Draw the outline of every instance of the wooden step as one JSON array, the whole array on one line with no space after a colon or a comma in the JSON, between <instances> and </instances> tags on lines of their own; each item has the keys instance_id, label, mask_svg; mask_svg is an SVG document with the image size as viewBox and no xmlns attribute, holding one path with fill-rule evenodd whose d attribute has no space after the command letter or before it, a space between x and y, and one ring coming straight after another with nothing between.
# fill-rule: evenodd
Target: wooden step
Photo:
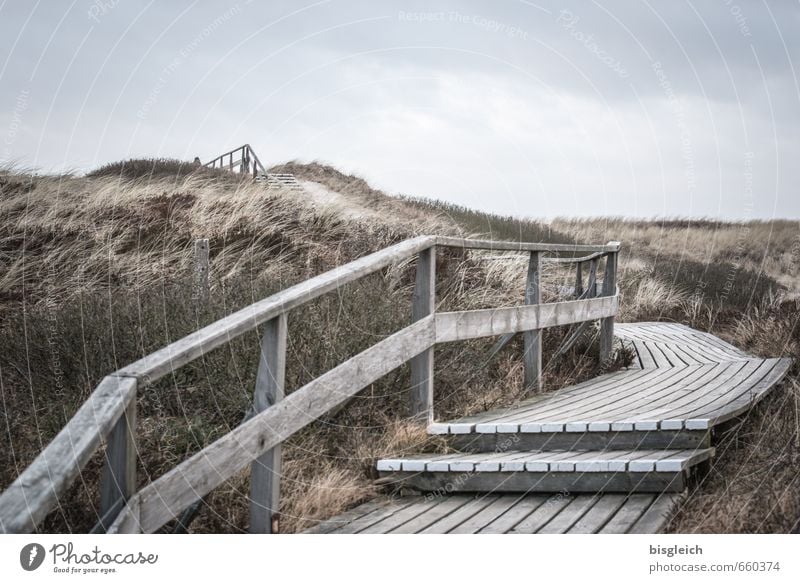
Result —
<instances>
[{"instance_id":1,"label":"wooden step","mask_svg":"<svg viewBox=\"0 0 800 583\"><path fill-rule=\"evenodd\" d=\"M477 451L490 451L511 440L513 449L632 449L643 448L686 449L708 446L708 429L746 410L759 400L784 377L790 364L789 359L742 358L734 361L621 371L605 375L577 385L538 395L509 408L489 411L478 415L428 426L429 433L451 436L454 448Z\"/></svg>"},{"instance_id":2,"label":"wooden step","mask_svg":"<svg viewBox=\"0 0 800 583\"><path fill-rule=\"evenodd\" d=\"M462 453L438 455L424 455L378 461L377 469L382 478L391 478L422 491L466 492L679 492L685 488L685 475L689 469L713 456L713 448L689 450L574 451L510 451L502 453Z\"/></svg>"},{"instance_id":3,"label":"wooden step","mask_svg":"<svg viewBox=\"0 0 800 583\"><path fill-rule=\"evenodd\" d=\"M528 534L541 533L655 533L660 531L679 502L680 494L568 494L560 492L551 494L461 494L434 496L430 495L373 500L310 528L306 533L360 534L449 533L501 534L506 533Z\"/></svg>"}]
</instances>

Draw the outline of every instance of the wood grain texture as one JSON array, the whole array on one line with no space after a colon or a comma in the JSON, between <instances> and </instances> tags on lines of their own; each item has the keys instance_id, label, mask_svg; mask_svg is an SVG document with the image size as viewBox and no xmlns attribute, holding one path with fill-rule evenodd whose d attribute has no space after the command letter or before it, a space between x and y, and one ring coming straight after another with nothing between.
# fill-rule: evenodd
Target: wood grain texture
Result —
<instances>
[{"instance_id":1,"label":"wood grain texture","mask_svg":"<svg viewBox=\"0 0 800 583\"><path fill-rule=\"evenodd\" d=\"M68 488L91 457L98 449L136 395L137 379L115 376L107 376L67 424L30 465L0 496L0 528L4 532L13 533L30 532L46 515Z\"/></svg>"},{"instance_id":2,"label":"wood grain texture","mask_svg":"<svg viewBox=\"0 0 800 583\"><path fill-rule=\"evenodd\" d=\"M434 365L434 347L432 346L410 360L411 376L411 385L409 409L409 416L427 425L433 421ZM412 322L416 322L434 313L436 300L435 291L436 257L436 248L432 247L421 251L418 257L415 287L412 302Z\"/></svg>"},{"instance_id":3,"label":"wood grain texture","mask_svg":"<svg viewBox=\"0 0 800 583\"><path fill-rule=\"evenodd\" d=\"M559 303L457 312L437 312L436 317L436 325L437 343L459 341L477 338L558 326L607 317L617 313L618 301L616 296L592 299L568 301Z\"/></svg>"},{"instance_id":4,"label":"wood grain texture","mask_svg":"<svg viewBox=\"0 0 800 583\"><path fill-rule=\"evenodd\" d=\"M336 406L356 394L366 386L431 346L434 341L434 316L429 316L378 343L309 383L239 426L144 488L134 496L140 504L141 526L144 532L152 532L173 518L197 497L204 495L233 475L241 468Z\"/></svg>"},{"instance_id":5,"label":"wood grain texture","mask_svg":"<svg viewBox=\"0 0 800 583\"><path fill-rule=\"evenodd\" d=\"M110 511L135 493L136 485L136 461L137 457L136 444L136 418L137 408L136 399L132 398L123 413L114 425L108 437L108 443L105 454L106 461L101 482L100 515L103 519L102 529L107 528L115 517Z\"/></svg>"},{"instance_id":6,"label":"wood grain texture","mask_svg":"<svg viewBox=\"0 0 800 583\"><path fill-rule=\"evenodd\" d=\"M541 388L542 372L542 331L537 329L524 331L523 335L524 353L523 351L524 379L525 387L530 390L537 390ZM535 251L530 253L524 298L525 305L530 306L539 305L541 300L540 271L540 253Z\"/></svg>"},{"instance_id":7,"label":"wood grain texture","mask_svg":"<svg viewBox=\"0 0 800 583\"><path fill-rule=\"evenodd\" d=\"M262 412L283 399L286 367L287 314L281 314L266 323L261 343L261 350L254 394L254 410L256 414ZM279 531L278 520L280 505L281 445L278 444L260 456L251 464L250 495L250 532L268 534Z\"/></svg>"}]
</instances>

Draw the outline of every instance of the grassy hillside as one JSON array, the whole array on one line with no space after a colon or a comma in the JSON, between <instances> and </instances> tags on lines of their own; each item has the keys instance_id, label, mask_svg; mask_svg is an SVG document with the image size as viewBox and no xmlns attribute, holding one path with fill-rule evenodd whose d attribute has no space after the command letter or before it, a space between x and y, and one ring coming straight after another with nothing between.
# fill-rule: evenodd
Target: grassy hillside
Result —
<instances>
[{"instance_id":1,"label":"grassy hillside","mask_svg":"<svg viewBox=\"0 0 800 583\"><path fill-rule=\"evenodd\" d=\"M190 169L176 161L127 161L78 177L33 176L13 171L0 172L0 376L5 424L0 459L0 488L6 487L68 419L104 375L193 330L269 294L392 243L420 233L465 234L512 240L562 242L623 241L620 278L623 320L672 320L710 330L751 352L765 355L798 354L798 223L782 222L736 225L712 222L557 221L551 224L490 215L433 201L388 197L361 180L322 165L289 163L278 168L306 181L306 193L274 191L225 173ZM443 446L404 421L409 381L406 366L366 389L346 408L296 434L284 447L282 527L286 532L303 528L379 492L373 484L375 458ZM791 473L798 461L797 368L793 369L788 390L776 394L727 435L724 448L702 490L692 495L672 527L678 530L787 531L800 512ZM260 336L253 332L140 392L138 404L140 481L145 484L238 424L251 403ZM408 323L414 264L398 264L291 313L287 389L292 390ZM486 363L493 338L437 348L436 412L441 418L484 410L522 397L521 345L517 339ZM519 303L524 285L524 259L511 255L492 261L483 253L447 252L440 254L437 293L441 309L494 307ZM201 532L236 532L247 528L248 475L246 471L212 493L191 530ZM88 529L96 520L99 454L44 525L45 532ZM545 336L545 386L553 389L597 373L591 333L564 357L552 359L566 330L551 330ZM211 239L212 285L210 301L201 303L191 296L192 246L195 238ZM544 276L548 298L573 277L567 269L548 267Z\"/></svg>"}]
</instances>

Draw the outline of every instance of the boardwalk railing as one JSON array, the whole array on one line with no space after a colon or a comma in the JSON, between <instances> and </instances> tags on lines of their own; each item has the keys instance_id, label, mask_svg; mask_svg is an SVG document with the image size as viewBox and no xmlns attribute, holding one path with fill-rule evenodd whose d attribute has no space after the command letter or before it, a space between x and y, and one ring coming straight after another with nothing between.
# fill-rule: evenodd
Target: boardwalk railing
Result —
<instances>
[{"instance_id":1,"label":"boardwalk railing","mask_svg":"<svg viewBox=\"0 0 800 583\"><path fill-rule=\"evenodd\" d=\"M254 177L267 174L266 170L249 144L244 145L225 153L204 164L204 166L214 169L218 169L245 174L250 174Z\"/></svg>"},{"instance_id":2,"label":"boardwalk railing","mask_svg":"<svg viewBox=\"0 0 800 583\"><path fill-rule=\"evenodd\" d=\"M565 245L476 240L424 235L402 242L332 270L259 301L193 333L107 376L63 429L0 498L0 530L7 532L27 532L35 529L64 494L93 454L105 443L105 465L101 485L99 532L154 532L247 465L251 465L251 532L275 532L279 505L280 445L291 435L342 404L371 383L409 360L411 365L410 415L425 423L433 420L434 346L439 343L523 332L526 383L534 386L541 383L541 331L546 328L596 320L601 320L601 359L610 359L614 319L618 305L615 278L618 242L601 245ZM245 422L160 477L137 490L136 467L136 390L174 371L202 355L263 324L264 329L254 397L255 414ZM411 324L284 397L287 317L293 309L313 299L416 254L417 260ZM506 308L435 313L436 247L524 252L530 255L524 306ZM540 304L539 268L543 253L590 253L586 256L550 259L577 264L576 292L581 290L583 266L590 263L589 284L593 285L598 261L605 256L605 277L600 298L578 293L575 300Z\"/></svg>"}]
</instances>

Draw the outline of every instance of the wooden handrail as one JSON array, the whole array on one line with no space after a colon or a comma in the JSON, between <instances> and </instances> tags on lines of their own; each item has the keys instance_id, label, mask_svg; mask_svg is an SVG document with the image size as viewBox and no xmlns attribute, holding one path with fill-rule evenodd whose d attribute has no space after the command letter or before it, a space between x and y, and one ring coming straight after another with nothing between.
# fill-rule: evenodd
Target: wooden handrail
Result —
<instances>
[{"instance_id":1,"label":"wooden handrail","mask_svg":"<svg viewBox=\"0 0 800 583\"><path fill-rule=\"evenodd\" d=\"M586 252L607 256L606 280L614 281L618 243L603 245L559 245L420 236L393 245L267 297L191 334L107 376L60 433L0 497L0 530L7 532L32 531L64 493L94 452L108 439L101 511L104 521L121 500L128 500L110 531L154 531L194 501L246 465L273 450L296 431L341 404L370 383L411 359L413 378L417 384L412 412L427 420L432 419L433 347L436 343L513 332L523 332L599 318L612 324L617 308L617 296L541 305L537 301L523 307L496 310L434 314L433 284L435 261L433 251L437 246L505 251L566 253ZM277 318L284 318L289 311L328 292L419 253L414 323L314 380L280 401L275 395L253 418L135 493L135 399L137 387L152 382L242 334ZM278 378L275 368L283 365L285 346L279 335L269 341L279 346L265 362L264 374ZM276 487L256 489L271 500L256 501L255 507L275 509ZM260 517L261 531L268 531L269 515ZM281 378L265 394L277 395ZM275 465L275 455L266 462Z\"/></svg>"},{"instance_id":2,"label":"wooden handrail","mask_svg":"<svg viewBox=\"0 0 800 583\"><path fill-rule=\"evenodd\" d=\"M247 174L251 174L255 177L261 174L266 174L266 170L252 148L248 143L244 145L227 152L216 157L203 165L213 169L217 168L217 163L219 163L219 168L228 170L232 172L234 168L238 168L240 173ZM227 168L225 168L226 164L226 158L228 159ZM236 155L236 162L234 162L234 155Z\"/></svg>"}]
</instances>

